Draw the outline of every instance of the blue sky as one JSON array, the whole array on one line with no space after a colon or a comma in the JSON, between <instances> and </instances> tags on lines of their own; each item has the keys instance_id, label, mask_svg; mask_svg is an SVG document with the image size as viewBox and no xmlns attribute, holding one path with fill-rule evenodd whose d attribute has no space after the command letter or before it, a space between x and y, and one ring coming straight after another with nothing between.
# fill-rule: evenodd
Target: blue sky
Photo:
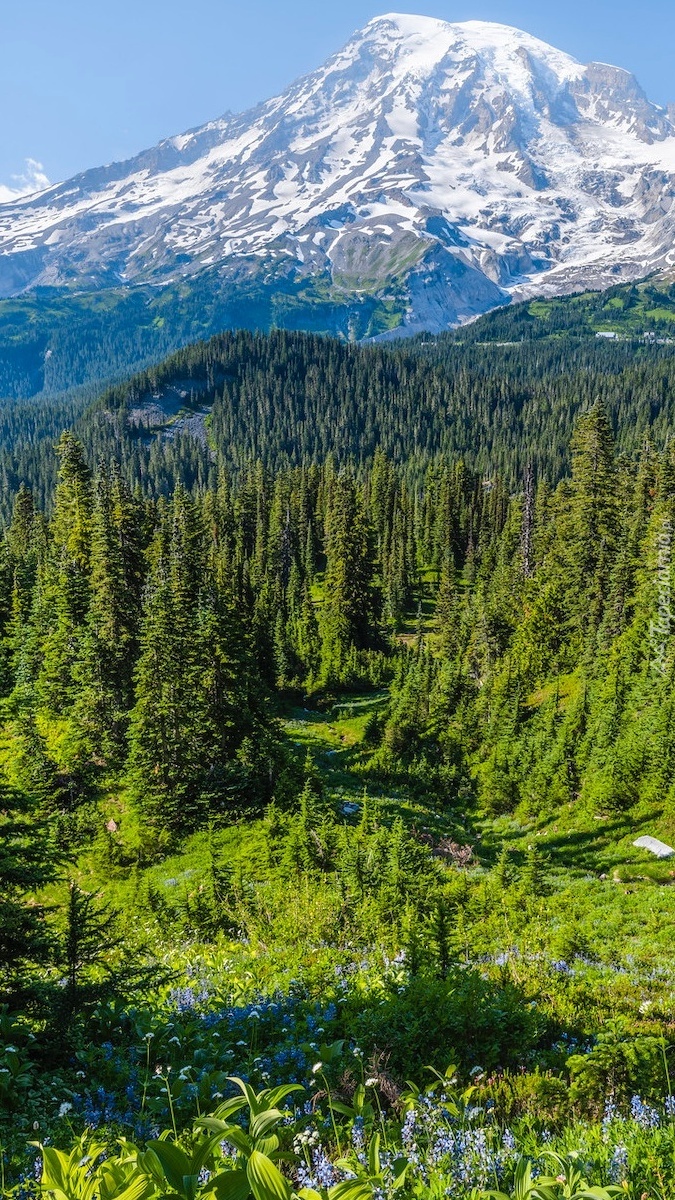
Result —
<instances>
[{"instance_id":1,"label":"blue sky","mask_svg":"<svg viewBox=\"0 0 675 1200\"><path fill-rule=\"evenodd\" d=\"M3 136L0 140L0 185L18 186L17 177L30 177L39 161L52 182L88 167L125 157L168 136L273 95L299 75L313 69L371 17L387 11L417 12L450 20L485 19L519 26L586 61L596 59L632 69L653 101L675 104L675 4L670 0L498 0L429 0L420 3L356 0L179 0L0 0L0 45L3 51L0 90Z\"/></svg>"}]
</instances>

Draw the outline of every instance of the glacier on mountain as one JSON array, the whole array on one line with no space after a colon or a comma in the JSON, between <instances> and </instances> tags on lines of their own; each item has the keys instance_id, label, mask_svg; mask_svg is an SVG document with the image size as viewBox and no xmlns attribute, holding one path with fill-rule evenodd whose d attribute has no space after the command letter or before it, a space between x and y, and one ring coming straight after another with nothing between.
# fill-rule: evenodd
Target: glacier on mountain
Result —
<instances>
[{"instance_id":1,"label":"glacier on mountain","mask_svg":"<svg viewBox=\"0 0 675 1200\"><path fill-rule=\"evenodd\" d=\"M391 14L372 20L320 69L295 83L281 95L245 113L229 115L163 143L129 161L92 170L33 195L0 205L0 295L15 295L39 285L85 289L124 284L160 284L209 269L277 285L279 281L322 279L334 298L397 297L403 332L448 328L513 297L561 293L638 277L675 263L675 113L651 103L628 71L596 62L587 66L520 30L479 20L453 24L430 18Z\"/></svg>"}]
</instances>

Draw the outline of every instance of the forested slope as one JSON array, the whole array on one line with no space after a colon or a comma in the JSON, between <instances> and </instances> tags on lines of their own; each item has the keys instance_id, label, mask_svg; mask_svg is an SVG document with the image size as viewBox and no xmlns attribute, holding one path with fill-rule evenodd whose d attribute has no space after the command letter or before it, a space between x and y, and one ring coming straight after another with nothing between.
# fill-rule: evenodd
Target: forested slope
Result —
<instances>
[{"instance_id":1,"label":"forested slope","mask_svg":"<svg viewBox=\"0 0 675 1200\"><path fill-rule=\"evenodd\" d=\"M159 789L156 810L166 825L186 823L193 804L213 813L230 793L263 802L273 788L272 751L265 718L265 689L306 691L375 685L395 678L391 711L384 727L372 730L389 773L421 771L451 804L471 796L480 809L496 812L522 805L534 812L577 801L608 811L658 796L670 821L671 629L660 590L669 587L675 477L671 451L644 446L635 462L616 456L605 406L599 401L579 418L572 444L572 474L554 488L529 469L517 494L498 476L487 480L460 461L431 464L416 482L378 450L358 474L333 462L269 470L260 462L191 493L176 479L167 498L145 497L103 462L93 476L80 444L68 433L59 442L60 476L49 533L29 491L20 490L4 547L1 599L6 688L14 697L24 766L48 761L37 748L43 722L56 722L55 766L83 796L113 765L130 770L144 806ZM240 763L236 787L225 768L245 743L250 762L265 761L270 783L249 786ZM417 630L415 654L402 653L396 637L422 603L433 606L434 621Z\"/></svg>"},{"instance_id":2,"label":"forested slope","mask_svg":"<svg viewBox=\"0 0 675 1200\"><path fill-rule=\"evenodd\" d=\"M669 339L675 335L675 283L671 272L660 272L639 283L619 284L604 291L591 291L565 296L530 300L494 310L449 336L455 341L463 343L514 341L539 341L551 338L577 341L608 334L636 341L644 338Z\"/></svg>"},{"instance_id":3,"label":"forested slope","mask_svg":"<svg viewBox=\"0 0 675 1200\"><path fill-rule=\"evenodd\" d=\"M191 348L101 397L57 444L58 477L39 439L25 459L33 491L6 473L4 503L11 511L0 545L0 997L0 1108L10 1187L30 1196L34 1134L74 1148L68 1161L45 1151L47 1187L69 1178L67 1193L113 1171L116 1192L163 1196L162 1149L186 1200L204 1196L216 1171L242 1182L249 1141L208 1147L193 1120L235 1097L234 1075L254 1088L299 1086L314 1098L279 1118L286 1149L272 1200L285 1200L309 1178L325 1200L371 1197L380 1186L416 1196L483 1194L493 1181L517 1194L524 1171L545 1171L555 1148L554 1200L615 1182L662 1198L673 1147L670 1038L675 968L670 866L632 847L638 832L675 840L672 578L675 461L670 440L673 359L667 347L590 346L567 359L560 346L459 350L447 341L392 350L279 333L226 335ZM438 1091L410 1086L428 1063L441 1074ZM81 1162L95 1131L109 1159ZM374 1160L384 1136L396 1159ZM188 1173L199 1146L204 1174Z\"/></svg>"},{"instance_id":4,"label":"forested slope","mask_svg":"<svg viewBox=\"0 0 675 1200\"><path fill-rule=\"evenodd\" d=\"M23 296L0 300L0 398L9 400L26 399L35 396L54 398L74 388L89 386L100 387L148 364L155 363L179 347L226 330L302 329L345 339L358 340L379 335L401 316L401 300L391 302L370 294L348 293L336 298L329 275L320 273L297 280L280 269L275 278L268 272L265 280L252 277L244 262L240 271L223 276L213 269L165 286L114 287L90 292L65 288L39 288Z\"/></svg>"},{"instance_id":5,"label":"forested slope","mask_svg":"<svg viewBox=\"0 0 675 1200\"><path fill-rule=\"evenodd\" d=\"M576 414L601 397L616 428L619 450L633 455L647 439L664 446L674 415L675 346L575 343L556 340L512 346L460 345L447 338L392 347L354 346L314 335L277 332L267 335L247 333L225 334L177 352L160 365L115 386L91 404L85 394L54 410L44 403L4 409L0 426L0 493L8 516L7 499L23 480L48 507L57 471L53 445L60 428L73 425L92 460L116 458L127 481L153 495L166 494L178 479L187 485L214 483L221 469L231 473L258 459L269 469L323 461L330 453L336 462L360 470L378 448L417 478L435 458L463 459L470 467L519 487L528 463L543 477L556 482L569 466L568 445Z\"/></svg>"}]
</instances>

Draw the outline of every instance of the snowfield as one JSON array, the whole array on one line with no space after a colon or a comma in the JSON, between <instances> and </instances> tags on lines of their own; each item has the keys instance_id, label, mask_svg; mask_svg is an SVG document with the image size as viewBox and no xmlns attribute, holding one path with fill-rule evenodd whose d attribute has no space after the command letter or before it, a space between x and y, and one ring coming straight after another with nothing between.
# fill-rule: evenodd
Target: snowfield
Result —
<instances>
[{"instance_id":1,"label":"snowfield","mask_svg":"<svg viewBox=\"0 0 675 1200\"><path fill-rule=\"evenodd\" d=\"M584 64L517 29L479 21L452 24L430 18L392 14L372 20L321 68L254 110L225 117L162 143L127 162L88 171L64 183L0 205L0 295L14 295L37 285L92 287L139 283L160 283L216 265L262 273L281 268L300 277L324 272L341 293L397 291L407 297L406 329L446 327L515 296L556 293L633 278L675 264L675 113L650 103L631 74L606 64Z\"/></svg>"}]
</instances>

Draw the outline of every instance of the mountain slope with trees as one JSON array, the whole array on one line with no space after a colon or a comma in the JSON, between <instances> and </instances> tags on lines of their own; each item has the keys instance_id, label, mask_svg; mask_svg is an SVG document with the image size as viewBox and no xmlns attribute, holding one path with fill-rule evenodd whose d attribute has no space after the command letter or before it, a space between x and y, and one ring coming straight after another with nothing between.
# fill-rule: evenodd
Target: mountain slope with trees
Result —
<instances>
[{"instance_id":1,"label":"mountain slope with trees","mask_svg":"<svg viewBox=\"0 0 675 1200\"><path fill-rule=\"evenodd\" d=\"M19 491L4 546L1 598L3 678L15 749L14 786L52 789L55 808L76 806L123 771L138 818L174 833L270 800L286 769L283 743L273 717L272 695L391 684L390 708L370 734L376 761L394 777L416 779L420 770L448 804L469 803L487 812L544 810L576 802L611 812L660 796L668 813L671 630L660 618L660 588L669 587L673 477L672 452L644 445L636 461L615 454L608 412L600 400L579 418L572 443L572 472L554 487L529 469L517 494L499 477L488 480L462 463L431 462L418 480L379 452L356 473L333 462L270 470L258 461L231 480L222 472L213 486L187 490L178 479L167 497L135 495L116 467L91 472L78 440L64 433L59 445L59 480L48 527L26 488ZM413 647L398 638L413 621Z\"/></svg>"},{"instance_id":2,"label":"mountain slope with trees","mask_svg":"<svg viewBox=\"0 0 675 1200\"><path fill-rule=\"evenodd\" d=\"M501 476L517 489L528 464L555 483L569 467L568 445L576 415L600 396L609 409L622 453L635 454L646 438L663 447L673 418L673 369L675 346L627 342L596 343L593 337L571 341L555 338L515 345L459 344L450 337L393 346L355 346L308 334L277 331L271 334L230 333L190 346L92 401L84 395L56 405L26 403L0 412L0 501L7 519L12 496L23 481L43 508L51 504L57 469L54 444L65 425L74 428L92 461L116 459L128 484L156 497L167 494L179 480L188 488L215 483L222 471L235 475L257 459L268 469L322 462L330 454L339 466L350 465L358 472L378 448L417 478L437 458L460 458L487 478Z\"/></svg>"},{"instance_id":3,"label":"mountain slope with trees","mask_svg":"<svg viewBox=\"0 0 675 1200\"><path fill-rule=\"evenodd\" d=\"M565 297L530 300L503 308L486 315L451 335L453 340L461 344L537 341L548 339L565 339L569 351L573 349L577 339L608 336L638 342L647 336L647 340L673 339L675 332L675 284L672 271L657 273L642 282L616 285L603 291L588 291Z\"/></svg>"},{"instance_id":4,"label":"mountain slope with trees","mask_svg":"<svg viewBox=\"0 0 675 1200\"><path fill-rule=\"evenodd\" d=\"M381 1173L361 1161L362 1147L395 1146L406 1195L516 1188L523 1173L559 1158L551 1196L589 1194L584 1181L657 1191L671 1161L672 867L631 846L639 832L675 839L672 577L675 463L669 432L672 360L668 347L578 347L571 363L552 345L476 350L471 374L452 343L393 351L279 333L225 336L190 349L105 395L58 443L56 480L47 456L31 459L36 487L4 485L11 510L0 544L0 873L4 933L0 943L0 1121L6 1177L18 1196L32 1187L36 1133L45 1140L44 1185L65 1194L111 1172L107 1194L159 1195L163 1146L184 1200L203 1194L207 1179L184 1164L202 1136L191 1122L234 1098L237 1083L306 1087L314 1102L282 1119L322 1144L321 1179L372 1189ZM316 1165L288 1143L274 1197L285 1200ZM217 1169L243 1187L242 1166L219 1160ZM526 436L508 430L508 413L519 404ZM427 1062L439 1089L411 1086ZM412 1142L410 1111L423 1132Z\"/></svg>"}]
</instances>

